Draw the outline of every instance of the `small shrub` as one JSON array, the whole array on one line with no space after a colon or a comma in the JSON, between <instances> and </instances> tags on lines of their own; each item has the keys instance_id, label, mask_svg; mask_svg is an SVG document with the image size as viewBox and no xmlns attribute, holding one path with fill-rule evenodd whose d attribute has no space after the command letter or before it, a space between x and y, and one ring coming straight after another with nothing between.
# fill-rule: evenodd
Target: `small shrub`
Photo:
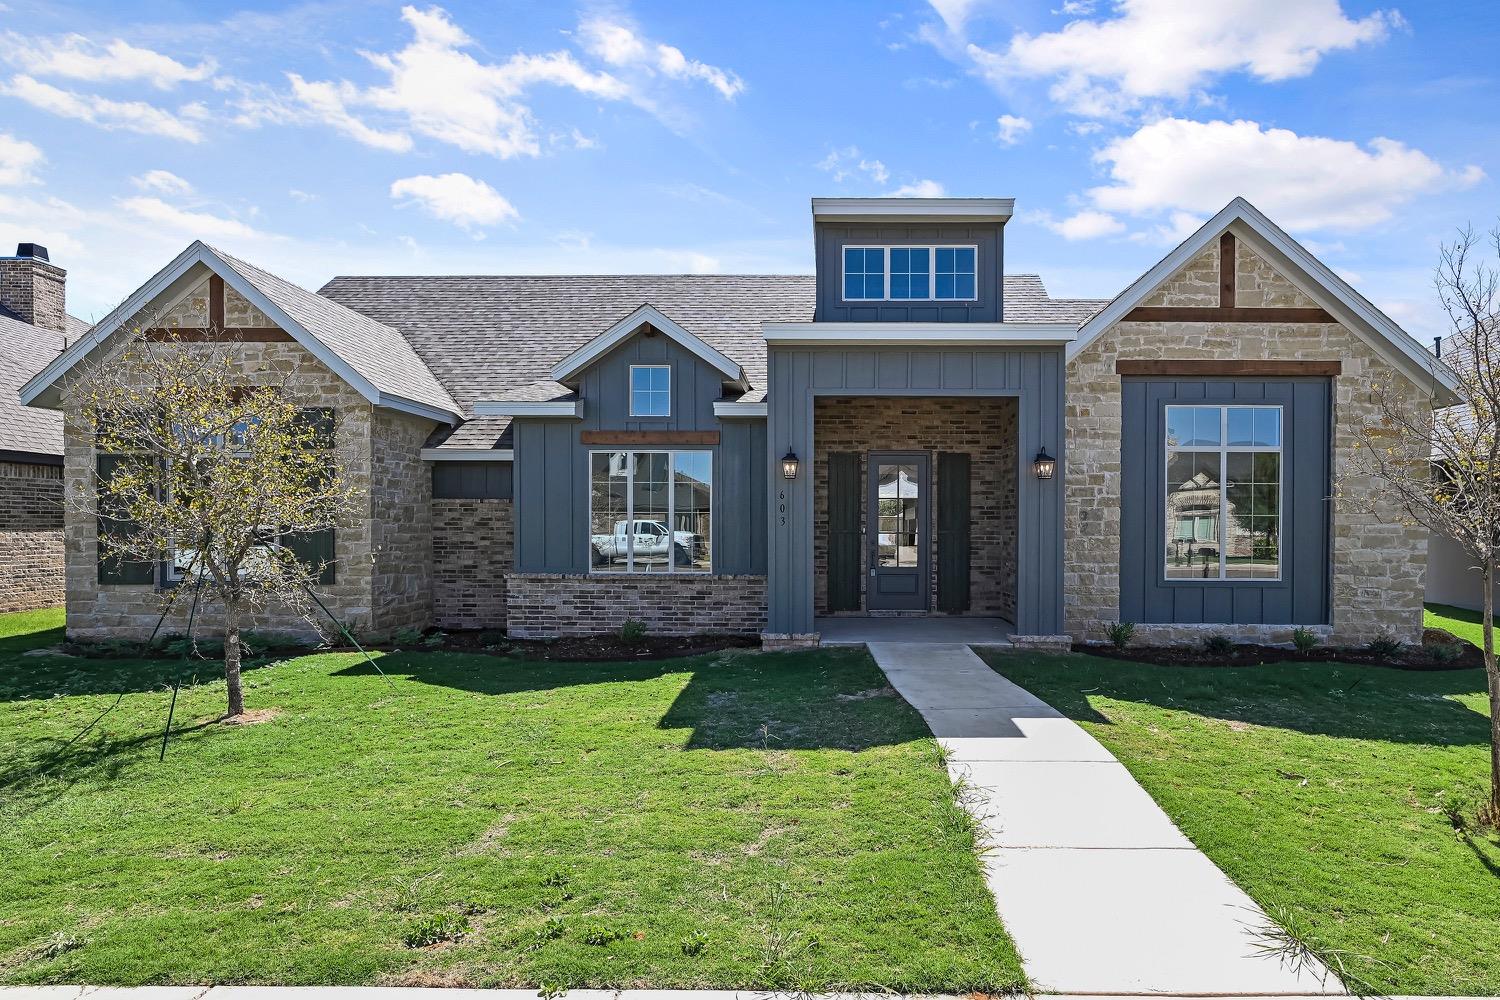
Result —
<instances>
[{"instance_id":1,"label":"small shrub","mask_svg":"<svg viewBox=\"0 0 1500 1000\"><path fill-rule=\"evenodd\" d=\"M634 619L629 619L620 627L619 636L622 642L629 643L638 643L645 638L647 631L646 622Z\"/></svg>"},{"instance_id":2,"label":"small shrub","mask_svg":"<svg viewBox=\"0 0 1500 1000\"><path fill-rule=\"evenodd\" d=\"M443 942L451 942L460 940L472 930L468 917L452 914L439 914L422 917L409 924L403 936L403 943L409 948L420 948Z\"/></svg>"},{"instance_id":3,"label":"small shrub","mask_svg":"<svg viewBox=\"0 0 1500 1000\"><path fill-rule=\"evenodd\" d=\"M681 951L685 956L694 957L702 954L707 950L709 943L709 936L705 931L695 930L680 942Z\"/></svg>"},{"instance_id":4,"label":"small shrub","mask_svg":"<svg viewBox=\"0 0 1500 1000\"><path fill-rule=\"evenodd\" d=\"M395 632L392 638L393 644L399 647L415 646L421 643L423 638L421 630L413 628L404 628Z\"/></svg>"},{"instance_id":5,"label":"small shrub","mask_svg":"<svg viewBox=\"0 0 1500 1000\"><path fill-rule=\"evenodd\" d=\"M1453 663L1462 657L1465 647L1460 643L1440 643L1426 647L1427 651L1434 661L1441 663Z\"/></svg>"},{"instance_id":6,"label":"small shrub","mask_svg":"<svg viewBox=\"0 0 1500 1000\"><path fill-rule=\"evenodd\" d=\"M446 634L440 631L436 631L422 640L422 645L429 649L438 649L446 643L448 638Z\"/></svg>"},{"instance_id":7,"label":"small shrub","mask_svg":"<svg viewBox=\"0 0 1500 1000\"><path fill-rule=\"evenodd\" d=\"M1380 659L1391 659L1401 654L1405 645L1391 633L1382 633L1367 644L1367 649L1371 654Z\"/></svg>"},{"instance_id":8,"label":"small shrub","mask_svg":"<svg viewBox=\"0 0 1500 1000\"><path fill-rule=\"evenodd\" d=\"M1118 650L1124 650L1129 644L1134 635L1135 623L1122 621L1111 624L1107 630L1107 637L1112 646Z\"/></svg>"},{"instance_id":9,"label":"small shrub","mask_svg":"<svg viewBox=\"0 0 1500 1000\"><path fill-rule=\"evenodd\" d=\"M1297 650L1305 653L1317 646L1320 641L1318 635L1308 628L1299 626L1292 634L1292 641Z\"/></svg>"},{"instance_id":10,"label":"small shrub","mask_svg":"<svg viewBox=\"0 0 1500 1000\"><path fill-rule=\"evenodd\" d=\"M538 997L542 1000L557 1000L568 992L569 988L565 983L554 981L542 980L539 984Z\"/></svg>"},{"instance_id":11,"label":"small shrub","mask_svg":"<svg viewBox=\"0 0 1500 1000\"><path fill-rule=\"evenodd\" d=\"M508 636L503 630L486 630L480 632L477 638L481 646L489 647L507 644Z\"/></svg>"},{"instance_id":12,"label":"small shrub","mask_svg":"<svg viewBox=\"0 0 1500 1000\"><path fill-rule=\"evenodd\" d=\"M583 942L593 946L604 947L616 941L624 939L628 936L625 932L616 929L603 927L602 925L592 925L583 932Z\"/></svg>"},{"instance_id":13,"label":"small shrub","mask_svg":"<svg viewBox=\"0 0 1500 1000\"><path fill-rule=\"evenodd\" d=\"M1208 636L1203 640L1203 649L1205 653L1215 656L1226 656L1232 654L1234 650L1234 643L1228 636L1216 633Z\"/></svg>"}]
</instances>

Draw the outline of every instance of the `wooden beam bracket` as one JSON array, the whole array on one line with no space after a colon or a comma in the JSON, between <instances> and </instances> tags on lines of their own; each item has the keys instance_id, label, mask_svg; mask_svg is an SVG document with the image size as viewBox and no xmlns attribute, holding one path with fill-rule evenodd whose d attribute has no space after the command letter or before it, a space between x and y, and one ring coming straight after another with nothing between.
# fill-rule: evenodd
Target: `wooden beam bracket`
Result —
<instances>
[{"instance_id":1,"label":"wooden beam bracket","mask_svg":"<svg viewBox=\"0 0 1500 1000\"><path fill-rule=\"evenodd\" d=\"M664 446L669 445L719 445L721 432L715 431L598 430L580 432L580 443L588 445Z\"/></svg>"}]
</instances>

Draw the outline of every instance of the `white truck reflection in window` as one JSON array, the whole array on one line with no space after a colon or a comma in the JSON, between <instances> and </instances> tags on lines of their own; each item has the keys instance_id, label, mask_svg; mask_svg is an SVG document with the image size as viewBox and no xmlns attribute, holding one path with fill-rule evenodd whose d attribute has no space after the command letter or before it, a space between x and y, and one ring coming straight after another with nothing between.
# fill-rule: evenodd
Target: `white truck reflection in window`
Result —
<instances>
[{"instance_id":1,"label":"white truck reflection in window","mask_svg":"<svg viewBox=\"0 0 1500 1000\"><path fill-rule=\"evenodd\" d=\"M685 567L692 566L699 559L704 547L702 536L692 532L676 531L669 544L667 527L660 522L645 520L615 521L613 534L596 534L591 537L593 564L597 567L626 562L633 539L635 563L664 564L670 554L676 566Z\"/></svg>"}]
</instances>

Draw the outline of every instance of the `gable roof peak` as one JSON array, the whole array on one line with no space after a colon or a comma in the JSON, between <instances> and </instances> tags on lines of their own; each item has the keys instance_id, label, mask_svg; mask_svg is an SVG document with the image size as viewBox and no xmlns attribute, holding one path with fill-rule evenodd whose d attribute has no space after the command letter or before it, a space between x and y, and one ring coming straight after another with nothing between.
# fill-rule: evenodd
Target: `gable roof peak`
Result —
<instances>
[{"instance_id":1,"label":"gable roof peak","mask_svg":"<svg viewBox=\"0 0 1500 1000\"><path fill-rule=\"evenodd\" d=\"M550 377L555 381L565 383L632 335L644 325L649 325L670 337L721 373L727 381L735 383L744 388L748 386L744 370L741 365L683 327L649 302L644 302L627 315L570 354L553 368Z\"/></svg>"}]
</instances>

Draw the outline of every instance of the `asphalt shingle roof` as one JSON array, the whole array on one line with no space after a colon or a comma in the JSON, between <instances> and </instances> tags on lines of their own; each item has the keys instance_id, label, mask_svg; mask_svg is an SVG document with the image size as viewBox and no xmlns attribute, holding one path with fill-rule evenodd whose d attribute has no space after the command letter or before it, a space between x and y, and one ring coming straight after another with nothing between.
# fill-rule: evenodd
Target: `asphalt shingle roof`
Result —
<instances>
[{"instance_id":1,"label":"asphalt shingle roof","mask_svg":"<svg viewBox=\"0 0 1500 1000\"><path fill-rule=\"evenodd\" d=\"M381 392L451 412L458 410L453 400L400 331L322 295L315 294L215 248L209 249Z\"/></svg>"},{"instance_id":2,"label":"asphalt shingle roof","mask_svg":"<svg viewBox=\"0 0 1500 1000\"><path fill-rule=\"evenodd\" d=\"M0 314L0 450L59 456L63 455L63 418L59 411L22 406L17 391L33 376L57 357L64 347L64 335L22 322L7 315Z\"/></svg>"}]
</instances>

